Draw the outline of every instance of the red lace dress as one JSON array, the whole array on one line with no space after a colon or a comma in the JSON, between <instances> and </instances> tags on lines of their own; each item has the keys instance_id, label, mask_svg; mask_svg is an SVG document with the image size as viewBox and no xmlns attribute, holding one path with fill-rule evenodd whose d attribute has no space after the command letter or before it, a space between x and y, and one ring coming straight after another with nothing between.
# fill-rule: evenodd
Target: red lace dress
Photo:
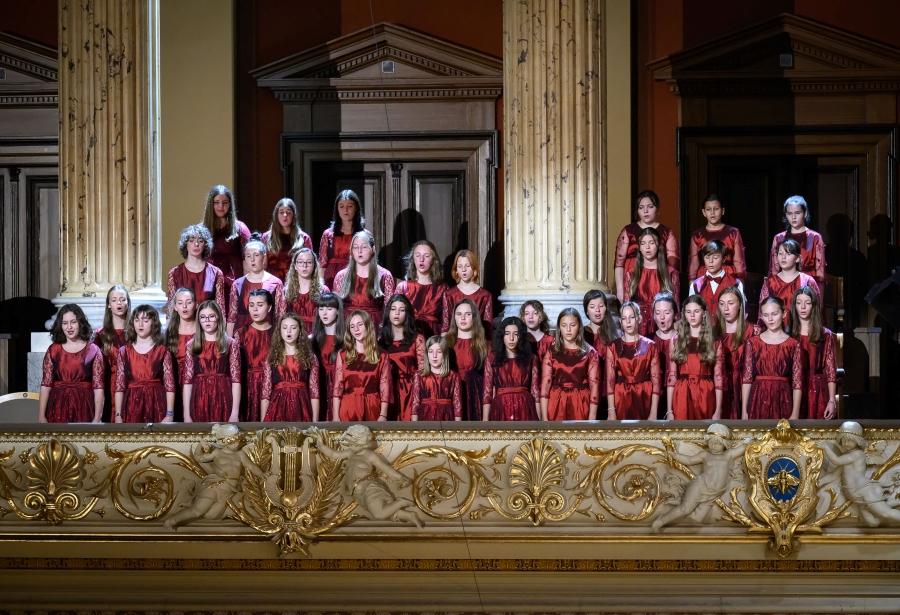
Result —
<instances>
[{"instance_id":1,"label":"red lace dress","mask_svg":"<svg viewBox=\"0 0 900 615\"><path fill-rule=\"evenodd\" d=\"M790 337L779 344L767 344L761 337L755 336L749 338L745 344L742 377L743 384L752 384L747 405L749 419L773 419L790 418L793 406L792 390L803 390L803 363L802 348L799 341Z\"/></svg>"},{"instance_id":2,"label":"red lace dress","mask_svg":"<svg viewBox=\"0 0 900 615\"><path fill-rule=\"evenodd\" d=\"M837 383L837 373L835 353L835 336L828 328L823 328L824 340L816 344L810 344L808 336L800 336L806 380L806 384L800 410L800 418L804 418L824 420L828 402L834 400L829 396L828 383Z\"/></svg>"},{"instance_id":3,"label":"red lace dress","mask_svg":"<svg viewBox=\"0 0 900 615\"><path fill-rule=\"evenodd\" d=\"M607 345L599 335L595 334L593 330L586 326L583 330L583 335L585 342L593 347L597 352L600 363L600 390L601 398L599 404L598 411L606 406L607 385L605 375L606 370L605 367Z\"/></svg>"},{"instance_id":4,"label":"red lace dress","mask_svg":"<svg viewBox=\"0 0 900 615\"><path fill-rule=\"evenodd\" d=\"M285 297L285 313L294 312L301 318L304 329L307 334L311 333L317 311L317 306L311 298L309 293L298 293L295 301L289 301ZM321 294L331 292L328 286L322 285Z\"/></svg>"},{"instance_id":5,"label":"red lace dress","mask_svg":"<svg viewBox=\"0 0 900 615\"><path fill-rule=\"evenodd\" d=\"M461 381L458 374L452 371L446 376L442 377L433 373L427 376L422 376L417 372L414 376L412 385L410 406L411 416L417 416L419 421L452 421L462 417L462 404Z\"/></svg>"},{"instance_id":6,"label":"red lace dress","mask_svg":"<svg viewBox=\"0 0 900 615\"><path fill-rule=\"evenodd\" d=\"M515 360L507 358L498 368L494 366L495 358L492 352L485 361L485 384L482 405L490 404L489 421L538 421L536 406L540 397L540 364L537 356L532 356L530 362L524 365Z\"/></svg>"},{"instance_id":7,"label":"red lace dress","mask_svg":"<svg viewBox=\"0 0 900 615\"><path fill-rule=\"evenodd\" d=\"M119 349L117 361L116 393L123 393L122 421L126 423L149 423L160 422L165 419L167 408L166 393L175 393L176 387L172 355L164 345L157 345L144 354L138 352L131 343Z\"/></svg>"},{"instance_id":8,"label":"red lace dress","mask_svg":"<svg viewBox=\"0 0 900 615\"><path fill-rule=\"evenodd\" d=\"M721 229L713 231L702 228L697 230L691 235L689 249L689 267L688 271L690 279L695 279L704 275L706 271L705 263L700 255L702 248L710 241L716 240L724 244L727 250L723 264L723 268L727 274L742 280L746 277L745 249L740 232L737 228L729 225L724 225Z\"/></svg>"},{"instance_id":9,"label":"red lace dress","mask_svg":"<svg viewBox=\"0 0 900 615\"><path fill-rule=\"evenodd\" d=\"M219 305L223 312L227 314L224 276L221 270L207 262L204 270L196 273L189 271L183 263L169 270L167 288L167 301L165 309L168 318L171 318L174 308L174 296L178 288L189 288L194 291L197 305L208 300L213 300Z\"/></svg>"},{"instance_id":10,"label":"red lace dress","mask_svg":"<svg viewBox=\"0 0 900 615\"><path fill-rule=\"evenodd\" d=\"M459 375L462 386L463 408L463 420L481 421L483 417L482 407L484 391L484 361L475 353L471 339L464 339L458 338L450 351L451 368L456 370Z\"/></svg>"},{"instance_id":11,"label":"red lace dress","mask_svg":"<svg viewBox=\"0 0 900 615\"><path fill-rule=\"evenodd\" d=\"M576 350L565 349L559 354L549 351L542 358L541 399L548 399L548 419L552 421L575 420L589 420L589 404L599 404L601 392L600 383L600 361L596 350L592 346L586 354Z\"/></svg>"},{"instance_id":12,"label":"red lace dress","mask_svg":"<svg viewBox=\"0 0 900 615\"><path fill-rule=\"evenodd\" d=\"M540 363L546 353L549 352L555 338L549 334L544 334L540 340L536 342L530 333L528 334L528 342L533 355L537 357Z\"/></svg>"},{"instance_id":13,"label":"red lace dress","mask_svg":"<svg viewBox=\"0 0 900 615\"><path fill-rule=\"evenodd\" d=\"M124 329L115 329L113 337L113 342L109 349L104 356L105 361L104 382L104 406L101 419L105 422L110 422L115 414L115 402L114 395L116 379L117 361L118 349L126 344L125 333ZM100 336L103 331L103 327L95 329L95 341L99 347Z\"/></svg>"},{"instance_id":14,"label":"red lace dress","mask_svg":"<svg viewBox=\"0 0 900 615\"><path fill-rule=\"evenodd\" d=\"M639 223L635 222L625 226L620 233L617 241L614 268L623 268L626 272L634 270L634 263L638 250L638 237L644 229ZM676 269L680 268L680 256L677 239L672 229L660 223L655 228L659 232L665 252L667 264Z\"/></svg>"},{"instance_id":15,"label":"red lace dress","mask_svg":"<svg viewBox=\"0 0 900 615\"><path fill-rule=\"evenodd\" d=\"M385 301L393 295L395 291L393 275L387 270L378 265L379 284L383 297L369 298L366 294L366 286L369 279L357 276L355 288L343 301L345 315L348 319L351 313L356 310L362 310L368 313L377 329L382 321ZM334 283L331 287L339 293L347 270L337 272Z\"/></svg>"},{"instance_id":16,"label":"red lace dress","mask_svg":"<svg viewBox=\"0 0 900 615\"><path fill-rule=\"evenodd\" d=\"M93 422L95 415L95 404L94 391L104 389L105 361L100 349L92 343L88 343L82 350L72 353L65 350L61 344L52 344L46 353L43 362L41 386L51 388L45 414L47 421L51 423L76 422Z\"/></svg>"},{"instance_id":17,"label":"red lace dress","mask_svg":"<svg viewBox=\"0 0 900 615\"><path fill-rule=\"evenodd\" d=\"M388 347L380 348L390 358L393 391L392 400L388 412L388 420L394 420L409 421L411 417L410 408L410 397L414 374L423 369L425 358L425 339L423 335L417 333L415 339L412 343L404 343L400 341L395 341Z\"/></svg>"},{"instance_id":18,"label":"red lace dress","mask_svg":"<svg viewBox=\"0 0 900 615\"><path fill-rule=\"evenodd\" d=\"M378 362L374 364L366 362L363 356L358 354L356 360L348 364L346 360L346 351L341 349L336 363L333 396L341 400L338 420L346 422L377 421L381 413L381 403L391 403L392 390L391 361L385 353L381 353Z\"/></svg>"},{"instance_id":19,"label":"red lace dress","mask_svg":"<svg viewBox=\"0 0 900 615\"><path fill-rule=\"evenodd\" d=\"M234 338L228 338L228 350L220 356L216 341L205 341L201 353L197 355L188 354L182 379L182 385L192 384L190 415L193 422L227 422L230 418L233 406L232 384L241 383L241 367L240 348Z\"/></svg>"},{"instance_id":20,"label":"red lace dress","mask_svg":"<svg viewBox=\"0 0 900 615\"><path fill-rule=\"evenodd\" d=\"M183 415L183 387L179 385L183 384L183 375L185 368L185 360L188 351L187 348L189 343L193 338L194 334L179 334L179 338L177 350L174 354L175 361L174 364L175 371L174 376L176 384L176 395L174 411L175 411L176 420L180 420Z\"/></svg>"},{"instance_id":21,"label":"red lace dress","mask_svg":"<svg viewBox=\"0 0 900 615\"><path fill-rule=\"evenodd\" d=\"M324 391L324 403L320 409L320 414L322 420L331 421L338 421L337 417L333 415L333 396L336 361L331 361L331 355L334 349L334 335L326 335L324 343L322 348L318 348L315 342L315 338L310 334L310 341L315 351L319 366L319 386L321 391Z\"/></svg>"},{"instance_id":22,"label":"red lace dress","mask_svg":"<svg viewBox=\"0 0 900 615\"><path fill-rule=\"evenodd\" d=\"M244 276L234 281L232 285L227 318L227 322L234 325L234 332L247 326L252 322L248 309L250 292L257 289L265 289L272 294L274 302L273 308L269 314L269 322L275 324L285 312L284 290L282 281L265 271L262 282L251 282Z\"/></svg>"},{"instance_id":23,"label":"red lace dress","mask_svg":"<svg viewBox=\"0 0 900 615\"><path fill-rule=\"evenodd\" d=\"M395 293L402 294L408 298L413 307L416 323L416 330L422 334L426 339L430 337L441 333L444 304L444 298L448 289L445 283L424 285L419 283L403 280L396 286Z\"/></svg>"},{"instance_id":24,"label":"red lace dress","mask_svg":"<svg viewBox=\"0 0 900 615\"><path fill-rule=\"evenodd\" d=\"M669 357L666 380L666 386L674 388L672 404L672 408L675 420L707 420L713 417L716 407L716 390L725 391L727 387L724 352L721 341L715 341L715 360L714 364L702 363L698 348L698 339L692 337L688 344L688 352L686 362L680 365Z\"/></svg>"},{"instance_id":25,"label":"red lace dress","mask_svg":"<svg viewBox=\"0 0 900 615\"><path fill-rule=\"evenodd\" d=\"M291 253L293 246L290 234L279 233L281 241L281 249L276 253L267 255L266 271L282 281L285 281L287 271L290 266L291 258ZM297 240L297 244L301 247L305 247L312 250L312 242L310 236L300 229ZM262 234L261 240L264 245L268 246L268 242L271 232L267 231Z\"/></svg>"},{"instance_id":26,"label":"red lace dress","mask_svg":"<svg viewBox=\"0 0 900 615\"><path fill-rule=\"evenodd\" d=\"M335 237L331 228L327 228L322 235L318 255L324 281L330 288L335 288L334 282L336 275L346 267L350 260L350 246L352 239L352 234Z\"/></svg>"},{"instance_id":27,"label":"red lace dress","mask_svg":"<svg viewBox=\"0 0 900 615\"><path fill-rule=\"evenodd\" d=\"M769 270L769 276L775 275L781 270L777 258L777 244L787 237L796 241L800 245L801 255L799 266L800 271L815 279L818 284L824 285L826 278L825 242L818 232L809 229L799 233L791 233L787 236L787 231L782 231L774 237L770 253Z\"/></svg>"},{"instance_id":28,"label":"red lace dress","mask_svg":"<svg viewBox=\"0 0 900 615\"><path fill-rule=\"evenodd\" d=\"M733 342L734 333L726 333L721 341L725 357L725 368L727 387L723 392L722 415L723 420L731 419L736 420L742 418L742 389L743 355L746 344L746 340L754 334L753 327L748 324L742 344L735 348Z\"/></svg>"},{"instance_id":29,"label":"red lace dress","mask_svg":"<svg viewBox=\"0 0 900 615\"><path fill-rule=\"evenodd\" d=\"M241 354L241 363L246 374L246 381L242 383L242 397L240 407L240 420L247 422L256 422L261 420L261 406L263 383L268 365L268 356L272 337L275 331L274 326L266 330L261 330L249 325L235 332L235 339Z\"/></svg>"},{"instance_id":30,"label":"red lace dress","mask_svg":"<svg viewBox=\"0 0 900 615\"><path fill-rule=\"evenodd\" d=\"M464 294L457 285L448 289L443 296L443 308L441 334L449 331L457 303L465 298L474 301L480 315L485 332L486 339L491 339L493 335L493 296L481 286L471 295Z\"/></svg>"},{"instance_id":31,"label":"red lace dress","mask_svg":"<svg viewBox=\"0 0 900 615\"><path fill-rule=\"evenodd\" d=\"M671 352L671 347L674 337L667 339L660 338L657 330L651 338L657 346L659 365L660 363L660 373L664 379L667 373L668 363ZM662 386L658 404L658 414L661 409L667 408L667 387Z\"/></svg>"},{"instance_id":32,"label":"red lace dress","mask_svg":"<svg viewBox=\"0 0 900 615\"><path fill-rule=\"evenodd\" d=\"M801 287L805 285L810 287L816 292L819 302L819 306L823 305L820 288L815 279L808 275L801 272L792 282L785 282L777 274L768 277L762 287L760 294L759 305L761 306L764 299L770 296L775 296L780 298L785 304L785 311L784 318L785 326L789 322L791 303L794 293ZM759 323L762 325L761 313Z\"/></svg>"},{"instance_id":33,"label":"red lace dress","mask_svg":"<svg viewBox=\"0 0 900 615\"><path fill-rule=\"evenodd\" d=\"M635 294L631 297L629 290L634 272L633 268L624 272L624 291L625 301L634 301L640 307L642 319L640 324L639 331L642 336L649 337L656 331L656 325L652 308L653 302L660 289L658 274L657 270L644 268L641 273L641 277L638 283ZM678 271L669 265L668 271L672 285L674 298L676 305L680 305L680 279Z\"/></svg>"},{"instance_id":34,"label":"red lace dress","mask_svg":"<svg viewBox=\"0 0 900 615\"><path fill-rule=\"evenodd\" d=\"M266 367L264 381L261 393L262 399L270 401L263 422L313 422L311 400L320 400L318 359L313 355L311 366L307 369L293 356L286 356L284 365Z\"/></svg>"},{"instance_id":35,"label":"red lace dress","mask_svg":"<svg viewBox=\"0 0 900 615\"><path fill-rule=\"evenodd\" d=\"M660 370L659 353L655 343L645 337L640 337L636 342L627 342L621 337L607 347L606 378L608 394L613 394L617 420L648 420L652 406L652 395L660 395L662 387L662 374Z\"/></svg>"},{"instance_id":36,"label":"red lace dress","mask_svg":"<svg viewBox=\"0 0 900 615\"><path fill-rule=\"evenodd\" d=\"M209 262L221 270L224 277L224 291L225 297L230 297L231 289L234 280L244 275L243 266L243 252L246 245L251 240L251 234L247 226L243 222L237 221L237 236L229 241L227 227L214 231L210 228L213 238Z\"/></svg>"}]
</instances>

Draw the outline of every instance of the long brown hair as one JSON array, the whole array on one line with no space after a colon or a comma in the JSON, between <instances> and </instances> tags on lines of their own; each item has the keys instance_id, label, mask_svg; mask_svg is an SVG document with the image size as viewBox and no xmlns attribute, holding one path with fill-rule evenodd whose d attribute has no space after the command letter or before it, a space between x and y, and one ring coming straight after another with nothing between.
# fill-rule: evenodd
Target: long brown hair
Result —
<instances>
[{"instance_id":1,"label":"long brown hair","mask_svg":"<svg viewBox=\"0 0 900 615\"><path fill-rule=\"evenodd\" d=\"M691 340L691 328L688 320L684 315L685 308L690 304L698 305L704 312L701 322L697 348L702 363L709 364L714 364L716 360L715 340L706 303L702 296L694 294L688 297L682 304L682 316L677 326L677 334L671 346L671 360L678 364L683 364L687 361L689 345Z\"/></svg>"},{"instance_id":2,"label":"long brown hair","mask_svg":"<svg viewBox=\"0 0 900 615\"><path fill-rule=\"evenodd\" d=\"M429 270L429 274L432 284L439 284L443 282L443 271L441 262L435 247L433 243L427 240L421 240L413 244L405 258L407 262L406 281L416 282L418 279L418 271L414 261L414 254L416 247L425 246L430 250L432 257L432 263Z\"/></svg>"},{"instance_id":3,"label":"long brown hair","mask_svg":"<svg viewBox=\"0 0 900 615\"><path fill-rule=\"evenodd\" d=\"M198 307L196 313L196 318L195 335L190 347L190 353L193 355L199 355L203 350L205 342L205 332L202 328L200 318L201 311L208 309L213 310L217 316L216 344L219 356L228 353L230 339L226 333L226 327L220 307L214 300L208 300L201 303Z\"/></svg>"},{"instance_id":4,"label":"long brown hair","mask_svg":"<svg viewBox=\"0 0 900 615\"><path fill-rule=\"evenodd\" d=\"M79 338L83 341L90 343L94 337L94 333L90 326L90 324L81 307L73 303L62 305L59 310L50 331L51 341L57 344L64 344L68 341L66 335L62 328L62 320L64 315L71 312L76 318L79 328Z\"/></svg>"},{"instance_id":5,"label":"long brown hair","mask_svg":"<svg viewBox=\"0 0 900 615\"><path fill-rule=\"evenodd\" d=\"M296 251L292 257L290 266L288 270L284 297L287 302L295 302L299 294L299 275L296 270L296 264L298 257L302 254L309 254L313 260L313 269L312 276L310 280L309 297L312 302L317 303L322 294L323 286L320 266L315 254L309 248L303 247Z\"/></svg>"},{"instance_id":6,"label":"long brown hair","mask_svg":"<svg viewBox=\"0 0 900 615\"><path fill-rule=\"evenodd\" d=\"M216 196L222 194L228 197L230 206L225 218L226 240L231 241L238 237L239 230L235 199L231 191L225 185L217 185L212 187L207 195L203 219L203 224L211 233L215 233L217 229L215 210L214 212L213 202Z\"/></svg>"},{"instance_id":7,"label":"long brown hair","mask_svg":"<svg viewBox=\"0 0 900 615\"><path fill-rule=\"evenodd\" d=\"M801 338L802 322L796 307L796 300L798 296L803 295L809 297L812 303L812 309L809 320L808 337L810 344L817 344L821 342L825 339L824 327L822 321L822 315L817 293L809 285L804 285L796 290L791 300L789 326L789 333L793 338L797 339Z\"/></svg>"},{"instance_id":8,"label":"long brown hair","mask_svg":"<svg viewBox=\"0 0 900 615\"><path fill-rule=\"evenodd\" d=\"M352 257L352 251L353 245L358 239L366 241L372 249L373 255L368 265L369 273L366 286L366 294L367 298L372 299L379 298L384 296L380 283L380 273L378 267L374 236L365 229L354 234L351 240L350 246L351 250L351 257L345 270L345 274L342 281L341 288L337 290L342 299L346 300L354 290L356 286L357 272L356 274L357 263Z\"/></svg>"},{"instance_id":9,"label":"long brown hair","mask_svg":"<svg viewBox=\"0 0 900 615\"><path fill-rule=\"evenodd\" d=\"M674 293L673 283L669 274L666 259L659 256L662 249L662 241L660 233L654 228L647 226L639 235L637 241L639 247L641 242L645 236L649 236L653 237L657 245L657 273L660 292L665 292ZM642 275L644 267L644 260L643 253L638 249L635 260L633 275L628 290L628 295L633 298L636 294Z\"/></svg>"},{"instance_id":10,"label":"long brown hair","mask_svg":"<svg viewBox=\"0 0 900 615\"><path fill-rule=\"evenodd\" d=\"M525 317L524 312L526 308L530 307L539 313L539 323L538 327L545 335L550 333L549 319L541 302L537 300L526 300L519 309L518 318L524 322Z\"/></svg>"},{"instance_id":11,"label":"long brown hair","mask_svg":"<svg viewBox=\"0 0 900 615\"><path fill-rule=\"evenodd\" d=\"M162 345L165 341L162 330L159 314L156 308L148 304L141 304L134 309L126 322L125 337L126 341L133 344L137 341L138 337L134 324L134 319L140 315L145 315L149 317L151 321L151 332L149 337L153 341L155 345Z\"/></svg>"},{"instance_id":12,"label":"long brown hair","mask_svg":"<svg viewBox=\"0 0 900 615\"><path fill-rule=\"evenodd\" d=\"M484 360L488 356L489 349L479 311L473 300L466 298L459 300L454 308L453 315L451 319L450 328L445 337L448 347L452 348L456 345L458 338L458 327L455 318L455 312L462 305L466 305L471 309L472 315L472 336L471 341L476 360L475 368L480 369L483 364Z\"/></svg>"},{"instance_id":13,"label":"long brown hair","mask_svg":"<svg viewBox=\"0 0 900 615\"><path fill-rule=\"evenodd\" d=\"M291 226L290 239L290 245L292 248L296 245L301 233L301 228L299 224L297 207L293 200L289 198L283 198L276 203L274 208L266 242L269 254L276 254L283 249L282 238L282 227L278 220L278 213L281 207L285 206L289 207L293 215L293 221Z\"/></svg>"},{"instance_id":14,"label":"long brown hair","mask_svg":"<svg viewBox=\"0 0 900 615\"><path fill-rule=\"evenodd\" d=\"M334 237L342 236L342 220L339 214L338 205L341 200L349 200L355 203L356 210L352 221L353 233L355 234L365 229L365 220L362 210L362 205L358 196L353 190L342 190L336 197L334 203L334 208L331 226L332 232Z\"/></svg>"},{"instance_id":15,"label":"long brown hair","mask_svg":"<svg viewBox=\"0 0 900 615\"><path fill-rule=\"evenodd\" d=\"M743 344L746 336L750 329L746 319L744 297L740 289L736 286L730 286L720 291L719 296L720 300L725 294L731 294L737 299L739 306L739 311L736 323L735 330L732 335L732 348L738 348ZM724 339L727 334L727 322L721 308L717 306L717 314L714 332L717 339Z\"/></svg>"},{"instance_id":16,"label":"long brown hair","mask_svg":"<svg viewBox=\"0 0 900 615\"><path fill-rule=\"evenodd\" d=\"M313 355L308 336L301 319L296 313L288 312L279 319L276 325L276 329L272 335L268 357L268 363L273 366L277 366L284 365L286 361L286 345L284 339L281 334L281 326L284 321L289 320L293 320L299 325L300 333L295 343L296 348L294 357L304 368L308 370L312 367L313 361Z\"/></svg>"},{"instance_id":17,"label":"long brown hair","mask_svg":"<svg viewBox=\"0 0 900 615\"><path fill-rule=\"evenodd\" d=\"M178 352L180 339L179 331L181 318L176 309L174 308L177 296L182 293L189 293L195 304L195 326L196 324L196 295L192 288L182 287L176 290L172 297L172 315L168 320L165 334L166 338L166 344L169 350L176 356Z\"/></svg>"},{"instance_id":18,"label":"long brown hair","mask_svg":"<svg viewBox=\"0 0 900 615\"><path fill-rule=\"evenodd\" d=\"M102 352L105 356L114 345L115 341L115 332L112 312L109 306L109 299L111 294L117 291L125 293L127 301L127 310L123 317L126 324L126 329L131 316L131 312L132 308L130 296L127 290L123 285L118 284L111 287L108 291L106 297L106 306L104 311L103 326L97 340Z\"/></svg>"},{"instance_id":19,"label":"long brown hair","mask_svg":"<svg viewBox=\"0 0 900 615\"><path fill-rule=\"evenodd\" d=\"M342 301L339 296L333 293L324 293L317 302L317 306L315 318L313 325L312 335L315 346L314 350L319 355L325 343L327 334L326 329L319 316L318 312L318 308L323 307L330 307L337 310L337 317L335 323L335 332L333 346L333 350L329 356L329 361L333 364L336 360L338 354L343 347L343 342L346 329L343 307Z\"/></svg>"},{"instance_id":20,"label":"long brown hair","mask_svg":"<svg viewBox=\"0 0 900 615\"><path fill-rule=\"evenodd\" d=\"M619 337L619 324L605 293L597 289L593 289L586 292L583 299L583 308L586 313L588 306L592 301L601 298L606 308L606 313L600 324L598 332L600 338L604 345L609 345L613 341Z\"/></svg>"},{"instance_id":21,"label":"long brown hair","mask_svg":"<svg viewBox=\"0 0 900 615\"><path fill-rule=\"evenodd\" d=\"M554 354L562 354L565 350L565 341L562 335L560 327L561 321L563 317L570 316L575 318L578 325L578 332L575 340L575 344L579 351L579 355L584 355L591 347L584 340L583 332L584 328L581 316L575 308L569 307L564 309L558 314L557 326L551 350Z\"/></svg>"},{"instance_id":22,"label":"long brown hair","mask_svg":"<svg viewBox=\"0 0 900 615\"><path fill-rule=\"evenodd\" d=\"M365 355L362 360L371 364L377 364L380 359L380 351L377 342L374 327L370 317L367 312L360 310L355 310L349 316L346 321L347 325L345 330L343 343L347 364L354 362L357 358L358 354L356 348L356 340L350 332L350 323L355 316L360 316L363 322L366 332L363 342Z\"/></svg>"},{"instance_id":23,"label":"long brown hair","mask_svg":"<svg viewBox=\"0 0 900 615\"><path fill-rule=\"evenodd\" d=\"M443 378L448 375L450 371L449 350L448 345L444 337L438 335L430 337L426 342L425 347L426 357L423 368L420 372L420 376L427 376L433 373L431 365L427 355L430 348L434 345L438 345L441 349L443 358L439 373L435 374Z\"/></svg>"}]
</instances>

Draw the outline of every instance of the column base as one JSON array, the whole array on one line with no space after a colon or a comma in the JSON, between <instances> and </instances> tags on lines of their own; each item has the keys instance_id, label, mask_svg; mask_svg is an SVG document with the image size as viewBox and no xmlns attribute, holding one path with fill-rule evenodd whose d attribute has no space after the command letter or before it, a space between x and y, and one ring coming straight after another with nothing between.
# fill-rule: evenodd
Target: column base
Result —
<instances>
[{"instance_id":1,"label":"column base","mask_svg":"<svg viewBox=\"0 0 900 615\"><path fill-rule=\"evenodd\" d=\"M541 302L548 317L551 328L555 329L558 316L563 309L571 307L576 309L581 316L583 321L587 322L583 307L583 295L590 289L586 289L582 292L558 293L548 293L544 291L518 291L514 292L502 291L499 300L504 306L503 317L518 316L522 304L529 300L537 300ZM610 294L608 289L598 288L604 292Z\"/></svg>"},{"instance_id":2,"label":"column base","mask_svg":"<svg viewBox=\"0 0 900 615\"><path fill-rule=\"evenodd\" d=\"M79 296L58 296L50 300L58 309L66 304L73 303L81 307L91 325L95 329L102 326L106 305L106 292L100 295L83 297ZM165 315L162 310L167 300L165 293L160 289L146 288L129 294L131 299L132 308L145 303L151 305L160 311L161 324L165 325ZM51 328L55 318L55 314L46 324L47 330Z\"/></svg>"}]
</instances>

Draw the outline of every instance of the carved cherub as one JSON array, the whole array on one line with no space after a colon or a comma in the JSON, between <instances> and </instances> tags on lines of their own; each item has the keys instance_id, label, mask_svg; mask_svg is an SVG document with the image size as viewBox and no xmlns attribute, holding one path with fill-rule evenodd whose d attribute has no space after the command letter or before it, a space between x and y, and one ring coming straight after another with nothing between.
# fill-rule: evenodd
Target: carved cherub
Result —
<instances>
[{"instance_id":1,"label":"carved cherub","mask_svg":"<svg viewBox=\"0 0 900 615\"><path fill-rule=\"evenodd\" d=\"M413 501L395 496L380 475L381 474L405 487L411 484L411 480L397 471L376 451L377 444L370 429L362 425L353 425L347 429L341 437L342 450L334 450L323 441L321 434L312 429L307 432L315 441L316 449L327 458L347 461L343 484L344 493L353 498L362 513L373 519L400 521L414 524L418 527L425 527L418 515Z\"/></svg>"},{"instance_id":2,"label":"carved cherub","mask_svg":"<svg viewBox=\"0 0 900 615\"><path fill-rule=\"evenodd\" d=\"M203 452L198 459L202 464L208 465L211 471L203 478L190 506L168 518L163 525L168 529L177 529L177 525L201 518L212 519L220 519L224 517L230 499L241 492L241 478L244 470L265 479L268 475L254 463L244 451L240 449L242 441L239 428L229 424L224 425L216 424L212 428L213 443L202 441L199 445Z\"/></svg>"},{"instance_id":3,"label":"carved cherub","mask_svg":"<svg viewBox=\"0 0 900 615\"><path fill-rule=\"evenodd\" d=\"M689 466L702 465L701 470L688 483L679 504L656 519L652 525L653 532L660 532L663 526L688 516L695 522L701 522L706 519L716 500L725 493L730 482L733 461L743 455L750 438L730 449L728 443L731 439L730 428L720 424L713 424L708 429L704 440L708 448L690 456L670 452L671 457Z\"/></svg>"}]
</instances>

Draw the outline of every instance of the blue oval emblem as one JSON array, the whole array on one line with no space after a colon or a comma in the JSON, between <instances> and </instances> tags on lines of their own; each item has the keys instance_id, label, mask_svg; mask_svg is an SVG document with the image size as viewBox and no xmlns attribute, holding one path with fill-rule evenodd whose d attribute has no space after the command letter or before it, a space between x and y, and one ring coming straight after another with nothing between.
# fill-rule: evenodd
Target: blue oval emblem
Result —
<instances>
[{"instance_id":1,"label":"blue oval emblem","mask_svg":"<svg viewBox=\"0 0 900 615\"><path fill-rule=\"evenodd\" d=\"M794 498L798 491L801 481L801 472L799 466L792 458L786 457L779 457L772 460L769 465L766 472L766 481L769 491L770 496L777 502L787 502Z\"/></svg>"}]
</instances>

